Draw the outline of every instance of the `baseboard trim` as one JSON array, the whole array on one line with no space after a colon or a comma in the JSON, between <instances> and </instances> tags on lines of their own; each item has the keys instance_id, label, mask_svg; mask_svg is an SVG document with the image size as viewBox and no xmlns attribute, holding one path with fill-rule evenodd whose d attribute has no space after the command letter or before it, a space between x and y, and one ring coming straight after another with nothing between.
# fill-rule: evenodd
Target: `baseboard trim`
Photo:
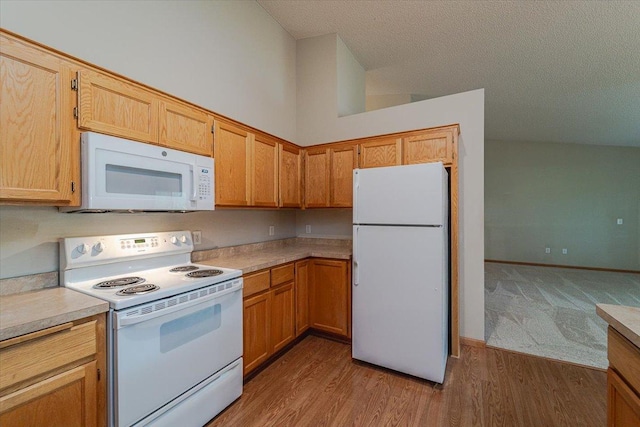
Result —
<instances>
[{"instance_id":1,"label":"baseboard trim","mask_svg":"<svg viewBox=\"0 0 640 427\"><path fill-rule=\"evenodd\" d=\"M515 261L495 260L489 259L485 259L485 262L498 263L508 264L523 265L531 266L550 267L561 268L578 269L599 271L640 274L640 270L629 270L615 269L595 267L579 266L566 265L550 264L536 263Z\"/></svg>"},{"instance_id":2,"label":"baseboard trim","mask_svg":"<svg viewBox=\"0 0 640 427\"><path fill-rule=\"evenodd\" d=\"M468 347L484 348L486 347L486 343L484 340L480 340L466 337L460 337L460 341L461 345L470 346Z\"/></svg>"}]
</instances>

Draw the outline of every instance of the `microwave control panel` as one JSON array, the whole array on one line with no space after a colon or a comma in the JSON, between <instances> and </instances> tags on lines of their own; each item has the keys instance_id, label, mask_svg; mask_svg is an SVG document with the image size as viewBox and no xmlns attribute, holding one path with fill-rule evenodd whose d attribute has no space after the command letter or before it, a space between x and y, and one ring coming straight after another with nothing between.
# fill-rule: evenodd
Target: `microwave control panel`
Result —
<instances>
[{"instance_id":1,"label":"microwave control panel","mask_svg":"<svg viewBox=\"0 0 640 427\"><path fill-rule=\"evenodd\" d=\"M199 174L198 191L198 196L200 200L206 200L212 198L212 175L211 170L205 169L201 169L201 173ZM208 173L203 173L206 171Z\"/></svg>"}]
</instances>

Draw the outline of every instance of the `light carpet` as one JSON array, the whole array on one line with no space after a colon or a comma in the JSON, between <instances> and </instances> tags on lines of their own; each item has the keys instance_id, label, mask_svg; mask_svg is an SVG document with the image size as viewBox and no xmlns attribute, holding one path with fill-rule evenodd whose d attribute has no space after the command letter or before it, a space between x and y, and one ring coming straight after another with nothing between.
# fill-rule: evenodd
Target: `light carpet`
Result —
<instances>
[{"instance_id":1,"label":"light carpet","mask_svg":"<svg viewBox=\"0 0 640 427\"><path fill-rule=\"evenodd\" d=\"M486 262L485 267L485 338L487 345L600 368L608 367L606 333L607 323L596 314L595 307L597 303L615 304L640 307L640 274L594 271L589 270L531 266Z\"/></svg>"}]
</instances>

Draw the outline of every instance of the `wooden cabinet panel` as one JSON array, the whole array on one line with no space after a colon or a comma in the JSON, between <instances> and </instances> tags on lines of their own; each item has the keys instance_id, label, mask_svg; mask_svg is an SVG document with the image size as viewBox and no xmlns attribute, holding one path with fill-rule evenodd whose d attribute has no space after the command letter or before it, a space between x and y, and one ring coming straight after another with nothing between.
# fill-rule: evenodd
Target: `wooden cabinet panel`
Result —
<instances>
[{"instance_id":1,"label":"wooden cabinet panel","mask_svg":"<svg viewBox=\"0 0 640 427\"><path fill-rule=\"evenodd\" d=\"M159 138L159 144L171 148L207 156L213 156L213 137L212 132L213 118L205 111L184 104L169 100L161 100L160 104L159 121L160 125Z\"/></svg>"},{"instance_id":2,"label":"wooden cabinet panel","mask_svg":"<svg viewBox=\"0 0 640 427\"><path fill-rule=\"evenodd\" d=\"M333 207L353 207L353 169L355 168L357 160L357 146L345 146L330 149L331 166L330 169L330 205Z\"/></svg>"},{"instance_id":3,"label":"wooden cabinet panel","mask_svg":"<svg viewBox=\"0 0 640 427\"><path fill-rule=\"evenodd\" d=\"M270 270L264 270L264 271L244 276L243 291L243 296L247 297L252 295L269 289L270 285Z\"/></svg>"},{"instance_id":4,"label":"wooden cabinet panel","mask_svg":"<svg viewBox=\"0 0 640 427\"><path fill-rule=\"evenodd\" d=\"M159 97L153 93L127 82L104 74L89 70L80 70L78 74L78 128L114 135L125 138L152 143L158 143Z\"/></svg>"},{"instance_id":5,"label":"wooden cabinet panel","mask_svg":"<svg viewBox=\"0 0 640 427\"><path fill-rule=\"evenodd\" d=\"M330 163L329 150L325 148L316 149L308 148L305 153L305 207L329 207L329 191L330 183L329 179Z\"/></svg>"},{"instance_id":6,"label":"wooden cabinet panel","mask_svg":"<svg viewBox=\"0 0 640 427\"><path fill-rule=\"evenodd\" d=\"M640 425L640 396L611 368L609 368L607 374L608 400L608 427L627 427Z\"/></svg>"},{"instance_id":7,"label":"wooden cabinet panel","mask_svg":"<svg viewBox=\"0 0 640 427\"><path fill-rule=\"evenodd\" d=\"M307 260L295 262L295 287L296 309L296 336L298 336L309 328L309 271L310 261Z\"/></svg>"},{"instance_id":8,"label":"wooden cabinet panel","mask_svg":"<svg viewBox=\"0 0 640 427\"><path fill-rule=\"evenodd\" d=\"M640 391L640 350L636 347L628 340L614 329L610 327L608 329L608 359L610 364L635 390Z\"/></svg>"},{"instance_id":9,"label":"wooden cabinet panel","mask_svg":"<svg viewBox=\"0 0 640 427\"><path fill-rule=\"evenodd\" d=\"M79 136L74 128L72 94L70 84L72 76L71 65L56 57L36 48L29 46L2 34L0 42L0 202L38 202L42 204L66 206L79 204L79 189L72 193L72 180L79 184Z\"/></svg>"},{"instance_id":10,"label":"wooden cabinet panel","mask_svg":"<svg viewBox=\"0 0 640 427\"><path fill-rule=\"evenodd\" d=\"M313 260L309 299L311 327L328 332L347 337L350 331L349 310L350 281L348 277L348 261L319 259Z\"/></svg>"},{"instance_id":11,"label":"wooden cabinet panel","mask_svg":"<svg viewBox=\"0 0 640 427\"><path fill-rule=\"evenodd\" d=\"M262 363L267 360L271 353L270 337L271 321L271 305L270 300L271 292L265 292L254 296L244 299L243 304L244 309L243 316L243 341L244 349L243 353L244 371L244 375L248 374Z\"/></svg>"},{"instance_id":12,"label":"wooden cabinet panel","mask_svg":"<svg viewBox=\"0 0 640 427\"><path fill-rule=\"evenodd\" d=\"M279 286L271 290L271 341L273 353L279 351L295 338L295 312L294 283L290 282L287 284Z\"/></svg>"},{"instance_id":13,"label":"wooden cabinet panel","mask_svg":"<svg viewBox=\"0 0 640 427\"><path fill-rule=\"evenodd\" d=\"M294 280L294 263L290 263L281 266L275 267L271 269L271 286L274 287Z\"/></svg>"},{"instance_id":14,"label":"wooden cabinet panel","mask_svg":"<svg viewBox=\"0 0 640 427\"><path fill-rule=\"evenodd\" d=\"M451 164L453 159L454 128L449 128L435 129L431 131L426 131L422 134L404 138L404 164L411 164L441 161L446 164Z\"/></svg>"},{"instance_id":15,"label":"wooden cabinet panel","mask_svg":"<svg viewBox=\"0 0 640 427\"><path fill-rule=\"evenodd\" d=\"M360 143L360 151L359 168L365 168L391 166L402 165L402 138L388 138L386 139L378 139Z\"/></svg>"},{"instance_id":16,"label":"wooden cabinet panel","mask_svg":"<svg viewBox=\"0 0 640 427\"><path fill-rule=\"evenodd\" d=\"M278 144L274 141L270 140L259 135L255 135L252 147L252 182L252 194L251 205L265 207L278 207Z\"/></svg>"},{"instance_id":17,"label":"wooden cabinet panel","mask_svg":"<svg viewBox=\"0 0 640 427\"><path fill-rule=\"evenodd\" d=\"M249 155L251 148L252 135L242 128L228 124L224 122L215 121L214 144L216 206L247 206L250 202L250 189L251 181Z\"/></svg>"},{"instance_id":18,"label":"wooden cabinet panel","mask_svg":"<svg viewBox=\"0 0 640 427\"><path fill-rule=\"evenodd\" d=\"M280 193L279 202L279 206L284 207L302 207L302 161L299 149L288 145L279 144L279 187Z\"/></svg>"}]
</instances>

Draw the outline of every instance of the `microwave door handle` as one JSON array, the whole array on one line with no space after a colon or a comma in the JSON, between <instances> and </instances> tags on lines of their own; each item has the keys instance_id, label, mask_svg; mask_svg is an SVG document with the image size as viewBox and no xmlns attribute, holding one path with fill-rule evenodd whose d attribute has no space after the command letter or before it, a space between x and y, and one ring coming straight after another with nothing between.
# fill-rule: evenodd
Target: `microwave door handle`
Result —
<instances>
[{"instance_id":1,"label":"microwave door handle","mask_svg":"<svg viewBox=\"0 0 640 427\"><path fill-rule=\"evenodd\" d=\"M190 200L192 201L196 201L197 199L197 185L196 181L197 177L195 168L191 165L190 167L191 177L191 196Z\"/></svg>"}]
</instances>

